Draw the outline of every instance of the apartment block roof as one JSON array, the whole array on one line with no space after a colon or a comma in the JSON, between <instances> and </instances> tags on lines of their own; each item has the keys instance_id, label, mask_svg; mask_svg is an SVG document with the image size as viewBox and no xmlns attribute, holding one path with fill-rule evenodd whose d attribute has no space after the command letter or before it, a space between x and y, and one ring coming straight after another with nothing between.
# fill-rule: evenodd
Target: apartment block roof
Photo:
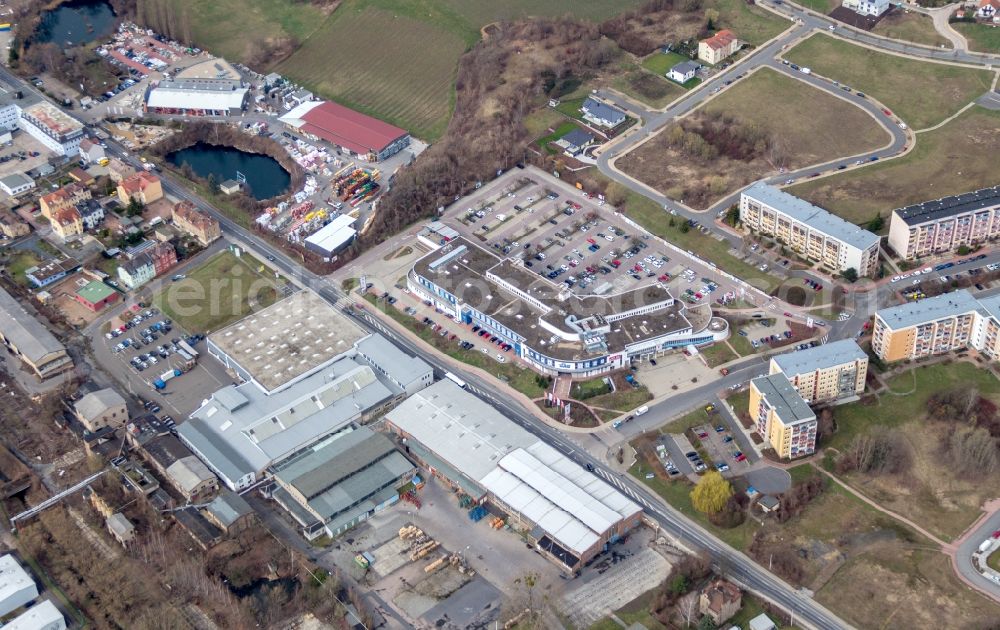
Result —
<instances>
[{"instance_id":1,"label":"apartment block roof","mask_svg":"<svg viewBox=\"0 0 1000 630\"><path fill-rule=\"evenodd\" d=\"M752 379L752 383L766 400L769 405L774 408L779 418L786 426L800 422L815 420L815 414L783 373L777 373Z\"/></svg>"},{"instance_id":2,"label":"apartment block roof","mask_svg":"<svg viewBox=\"0 0 1000 630\"><path fill-rule=\"evenodd\" d=\"M56 136L64 136L78 131L82 132L83 124L46 101L40 101L34 104L22 109L22 114L29 117L44 127L52 134Z\"/></svg>"},{"instance_id":3,"label":"apartment block roof","mask_svg":"<svg viewBox=\"0 0 1000 630\"><path fill-rule=\"evenodd\" d=\"M807 373L867 359L867 355L853 339L844 339L810 348L782 354L772 357L772 364L777 365L784 374L791 375Z\"/></svg>"},{"instance_id":4,"label":"apartment block roof","mask_svg":"<svg viewBox=\"0 0 1000 630\"><path fill-rule=\"evenodd\" d=\"M796 220L858 249L866 250L879 243L880 237L840 218L827 211L768 184L758 182L744 190L742 194L779 211Z\"/></svg>"},{"instance_id":5,"label":"apartment block roof","mask_svg":"<svg viewBox=\"0 0 1000 630\"><path fill-rule=\"evenodd\" d=\"M878 310L876 314L891 330L897 330L921 324L943 318L955 316L979 310L983 306L966 288L956 291L888 308Z\"/></svg>"},{"instance_id":6,"label":"apartment block roof","mask_svg":"<svg viewBox=\"0 0 1000 630\"><path fill-rule=\"evenodd\" d=\"M995 186L953 196L927 201L896 209L892 212L910 226L935 221L960 214L986 209L1000 207L1000 186Z\"/></svg>"}]
</instances>

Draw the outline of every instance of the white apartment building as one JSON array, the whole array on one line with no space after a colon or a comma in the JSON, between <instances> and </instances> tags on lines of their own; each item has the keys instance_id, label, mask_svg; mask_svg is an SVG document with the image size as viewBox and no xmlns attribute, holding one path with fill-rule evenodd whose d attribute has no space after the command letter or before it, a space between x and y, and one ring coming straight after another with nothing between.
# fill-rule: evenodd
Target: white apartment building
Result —
<instances>
[{"instance_id":1,"label":"white apartment building","mask_svg":"<svg viewBox=\"0 0 1000 630\"><path fill-rule=\"evenodd\" d=\"M868 357L853 339L845 339L811 348L774 356L770 362L770 374L783 373L807 403L823 402L856 396L862 393L865 386L868 364Z\"/></svg>"},{"instance_id":2,"label":"white apartment building","mask_svg":"<svg viewBox=\"0 0 1000 630\"><path fill-rule=\"evenodd\" d=\"M920 203L894 210L891 215L888 244L902 259L912 259L944 252L950 252L963 245L970 246L997 238L1000 234L1000 185L958 195Z\"/></svg>"},{"instance_id":3,"label":"white apartment building","mask_svg":"<svg viewBox=\"0 0 1000 630\"><path fill-rule=\"evenodd\" d=\"M876 17L881 15L889 9L890 5L890 0L842 0L842 6L849 9L862 16L871 16Z\"/></svg>"},{"instance_id":4,"label":"white apartment building","mask_svg":"<svg viewBox=\"0 0 1000 630\"><path fill-rule=\"evenodd\" d=\"M762 183L756 183L742 192L740 200L740 220L747 229L779 240L804 257L814 260L839 273L852 268L861 276L872 276L877 270L880 237L775 187Z\"/></svg>"},{"instance_id":5,"label":"white apartment building","mask_svg":"<svg viewBox=\"0 0 1000 630\"><path fill-rule=\"evenodd\" d=\"M66 114L50 103L42 101L29 106L21 110L20 121L20 127L58 155L73 156L79 154L79 145L84 136L83 125L77 120Z\"/></svg>"},{"instance_id":6,"label":"white apartment building","mask_svg":"<svg viewBox=\"0 0 1000 630\"><path fill-rule=\"evenodd\" d=\"M878 357L887 362L912 359L945 353L964 348L972 348L995 360L1000 356L1000 296L978 299L965 289L918 301L876 311L872 347Z\"/></svg>"}]
</instances>

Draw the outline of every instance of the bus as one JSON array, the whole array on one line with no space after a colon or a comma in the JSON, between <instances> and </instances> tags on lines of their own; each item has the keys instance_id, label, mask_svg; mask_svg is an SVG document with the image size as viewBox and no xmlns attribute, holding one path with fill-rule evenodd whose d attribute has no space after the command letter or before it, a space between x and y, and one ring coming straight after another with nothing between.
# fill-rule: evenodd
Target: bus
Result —
<instances>
[{"instance_id":1,"label":"bus","mask_svg":"<svg viewBox=\"0 0 1000 630\"><path fill-rule=\"evenodd\" d=\"M466 389L467 385L464 381L451 372L446 372L445 377L450 380L460 387Z\"/></svg>"}]
</instances>

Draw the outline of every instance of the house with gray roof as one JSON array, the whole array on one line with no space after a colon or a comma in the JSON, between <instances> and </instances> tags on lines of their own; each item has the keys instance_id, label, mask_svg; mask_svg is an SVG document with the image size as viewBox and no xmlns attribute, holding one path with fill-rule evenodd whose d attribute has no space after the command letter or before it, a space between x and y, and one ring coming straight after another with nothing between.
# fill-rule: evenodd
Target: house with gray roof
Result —
<instances>
[{"instance_id":1,"label":"house with gray roof","mask_svg":"<svg viewBox=\"0 0 1000 630\"><path fill-rule=\"evenodd\" d=\"M578 128L574 128L573 130L564 135L555 142L556 145L564 149L564 153L571 157L575 157L581 153L595 142L596 138L593 134Z\"/></svg>"},{"instance_id":2,"label":"house with gray roof","mask_svg":"<svg viewBox=\"0 0 1000 630\"><path fill-rule=\"evenodd\" d=\"M116 390L109 388L105 388L85 395L74 404L74 410L78 419L86 427L88 431L95 432L105 427L118 428L124 425L128 420L128 413L125 400Z\"/></svg>"},{"instance_id":3,"label":"house with gray roof","mask_svg":"<svg viewBox=\"0 0 1000 630\"><path fill-rule=\"evenodd\" d=\"M696 62L688 60L675 65L666 73L666 77L682 85L695 78L702 66Z\"/></svg>"},{"instance_id":4,"label":"house with gray roof","mask_svg":"<svg viewBox=\"0 0 1000 630\"><path fill-rule=\"evenodd\" d=\"M412 477L415 468L388 438L367 428L348 427L272 468L269 472L276 483L272 496L301 526L304 535L311 540L321 535L336 536L398 500L398 489Z\"/></svg>"},{"instance_id":5,"label":"house with gray roof","mask_svg":"<svg viewBox=\"0 0 1000 630\"><path fill-rule=\"evenodd\" d=\"M616 127L624 122L627 118L626 113L613 106L588 96L583 103L580 110L585 120L597 126L610 129Z\"/></svg>"},{"instance_id":6,"label":"house with gray roof","mask_svg":"<svg viewBox=\"0 0 1000 630\"><path fill-rule=\"evenodd\" d=\"M43 323L27 312L15 298L0 288L0 339L10 352L22 360L42 381L72 368L73 364L65 348L46 327Z\"/></svg>"}]
</instances>

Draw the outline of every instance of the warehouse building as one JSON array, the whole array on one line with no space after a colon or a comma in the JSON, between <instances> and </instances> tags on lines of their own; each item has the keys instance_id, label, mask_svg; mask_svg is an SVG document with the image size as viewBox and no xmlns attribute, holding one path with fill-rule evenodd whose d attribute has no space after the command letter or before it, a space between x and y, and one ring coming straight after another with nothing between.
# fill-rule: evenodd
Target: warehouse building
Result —
<instances>
[{"instance_id":1,"label":"warehouse building","mask_svg":"<svg viewBox=\"0 0 1000 630\"><path fill-rule=\"evenodd\" d=\"M45 600L24 612L4 625L5 630L65 630L67 626L62 614L50 600Z\"/></svg>"},{"instance_id":2,"label":"warehouse building","mask_svg":"<svg viewBox=\"0 0 1000 630\"><path fill-rule=\"evenodd\" d=\"M415 468L395 447L389 439L364 427L356 428L349 426L312 447L272 468L269 472L275 483L270 495L299 523L306 538L312 540L321 535L336 536L355 526L375 513L395 503L399 498L397 489L412 478Z\"/></svg>"},{"instance_id":3,"label":"warehouse building","mask_svg":"<svg viewBox=\"0 0 1000 630\"><path fill-rule=\"evenodd\" d=\"M0 288L0 339L11 353L17 356L43 380L73 368L73 363L65 348L44 325L26 311L9 293Z\"/></svg>"},{"instance_id":4,"label":"warehouse building","mask_svg":"<svg viewBox=\"0 0 1000 630\"><path fill-rule=\"evenodd\" d=\"M317 253L326 258L331 258L336 254L342 251L354 241L357 232L353 227L356 219L348 215L337 215L330 223L306 238L304 242L307 249Z\"/></svg>"},{"instance_id":5,"label":"warehouse building","mask_svg":"<svg viewBox=\"0 0 1000 630\"><path fill-rule=\"evenodd\" d=\"M756 432L763 438L764 442L773 448L779 457L789 459L810 455L815 452L817 429L818 423L815 415L786 376L781 372L751 379L750 388L749 413L754 424Z\"/></svg>"},{"instance_id":6,"label":"warehouse building","mask_svg":"<svg viewBox=\"0 0 1000 630\"><path fill-rule=\"evenodd\" d=\"M480 502L486 502L506 512L512 524L526 531L539 551L568 571L575 572L639 523L641 508L615 489L508 419L495 409L450 381L443 380L417 393L386 415L386 426L399 435L410 454L422 461L431 472Z\"/></svg>"},{"instance_id":7,"label":"warehouse building","mask_svg":"<svg viewBox=\"0 0 1000 630\"><path fill-rule=\"evenodd\" d=\"M224 116L239 115L249 104L249 89L238 80L207 78L190 78L175 80L164 80L149 89L146 99L145 108L147 112L168 115L197 116Z\"/></svg>"},{"instance_id":8,"label":"warehouse building","mask_svg":"<svg viewBox=\"0 0 1000 630\"><path fill-rule=\"evenodd\" d=\"M282 122L306 136L323 140L337 147L350 155L377 161L385 160L410 145L410 135L404 130L330 101L309 101L298 105L280 118Z\"/></svg>"},{"instance_id":9,"label":"warehouse building","mask_svg":"<svg viewBox=\"0 0 1000 630\"><path fill-rule=\"evenodd\" d=\"M11 554L7 554L0 557L0 617L6 616L36 599L39 595L36 584L32 578Z\"/></svg>"},{"instance_id":10,"label":"warehouse building","mask_svg":"<svg viewBox=\"0 0 1000 630\"><path fill-rule=\"evenodd\" d=\"M79 146L84 134L83 125L78 121L46 101L40 101L21 110L20 121L20 128L28 133L58 155L63 155L71 157L77 155L79 151Z\"/></svg>"},{"instance_id":11,"label":"warehouse building","mask_svg":"<svg viewBox=\"0 0 1000 630\"><path fill-rule=\"evenodd\" d=\"M783 373L789 380L806 402L812 403L836 400L858 396L864 391L868 365L868 356L853 339L845 339L809 348L775 356L770 360L770 374Z\"/></svg>"},{"instance_id":12,"label":"warehouse building","mask_svg":"<svg viewBox=\"0 0 1000 630\"><path fill-rule=\"evenodd\" d=\"M391 381L408 395L415 393L433 383L433 370L430 365L418 357L408 355L402 352L384 337L380 335L371 335L355 343L358 355L363 358L380 374Z\"/></svg>"},{"instance_id":13,"label":"warehouse building","mask_svg":"<svg viewBox=\"0 0 1000 630\"><path fill-rule=\"evenodd\" d=\"M890 221L888 244L901 258L909 260L944 252L951 252L963 245L972 246L1000 237L1000 185L967 193L924 202L893 210Z\"/></svg>"},{"instance_id":14,"label":"warehouse building","mask_svg":"<svg viewBox=\"0 0 1000 630\"><path fill-rule=\"evenodd\" d=\"M515 354L538 371L547 374L569 373L580 376L598 374L629 366L631 361L653 356L680 347L709 344L727 338L730 330L724 319L713 317L709 304L687 308L657 282L624 293L603 295L577 295L562 285L532 272L518 259L503 259L463 237L450 241L417 261L407 276L408 289L458 320L480 326L511 345Z\"/></svg>"},{"instance_id":15,"label":"warehouse building","mask_svg":"<svg viewBox=\"0 0 1000 630\"><path fill-rule=\"evenodd\" d=\"M367 335L359 326L311 290L302 290L208 336L207 351L239 378L252 383L266 394L274 393L290 386L352 349L354 344Z\"/></svg>"},{"instance_id":16,"label":"warehouse building","mask_svg":"<svg viewBox=\"0 0 1000 630\"><path fill-rule=\"evenodd\" d=\"M0 188L8 195L14 197L18 196L35 188L36 186L34 179L23 173L12 173L8 175L0 178Z\"/></svg>"},{"instance_id":17,"label":"warehouse building","mask_svg":"<svg viewBox=\"0 0 1000 630\"><path fill-rule=\"evenodd\" d=\"M760 234L776 238L796 252L808 258L819 262L834 272L842 272L852 268L861 276L871 276L878 270L879 237L820 208L768 184L757 183L742 191L740 199L740 220L745 228Z\"/></svg>"}]
</instances>

